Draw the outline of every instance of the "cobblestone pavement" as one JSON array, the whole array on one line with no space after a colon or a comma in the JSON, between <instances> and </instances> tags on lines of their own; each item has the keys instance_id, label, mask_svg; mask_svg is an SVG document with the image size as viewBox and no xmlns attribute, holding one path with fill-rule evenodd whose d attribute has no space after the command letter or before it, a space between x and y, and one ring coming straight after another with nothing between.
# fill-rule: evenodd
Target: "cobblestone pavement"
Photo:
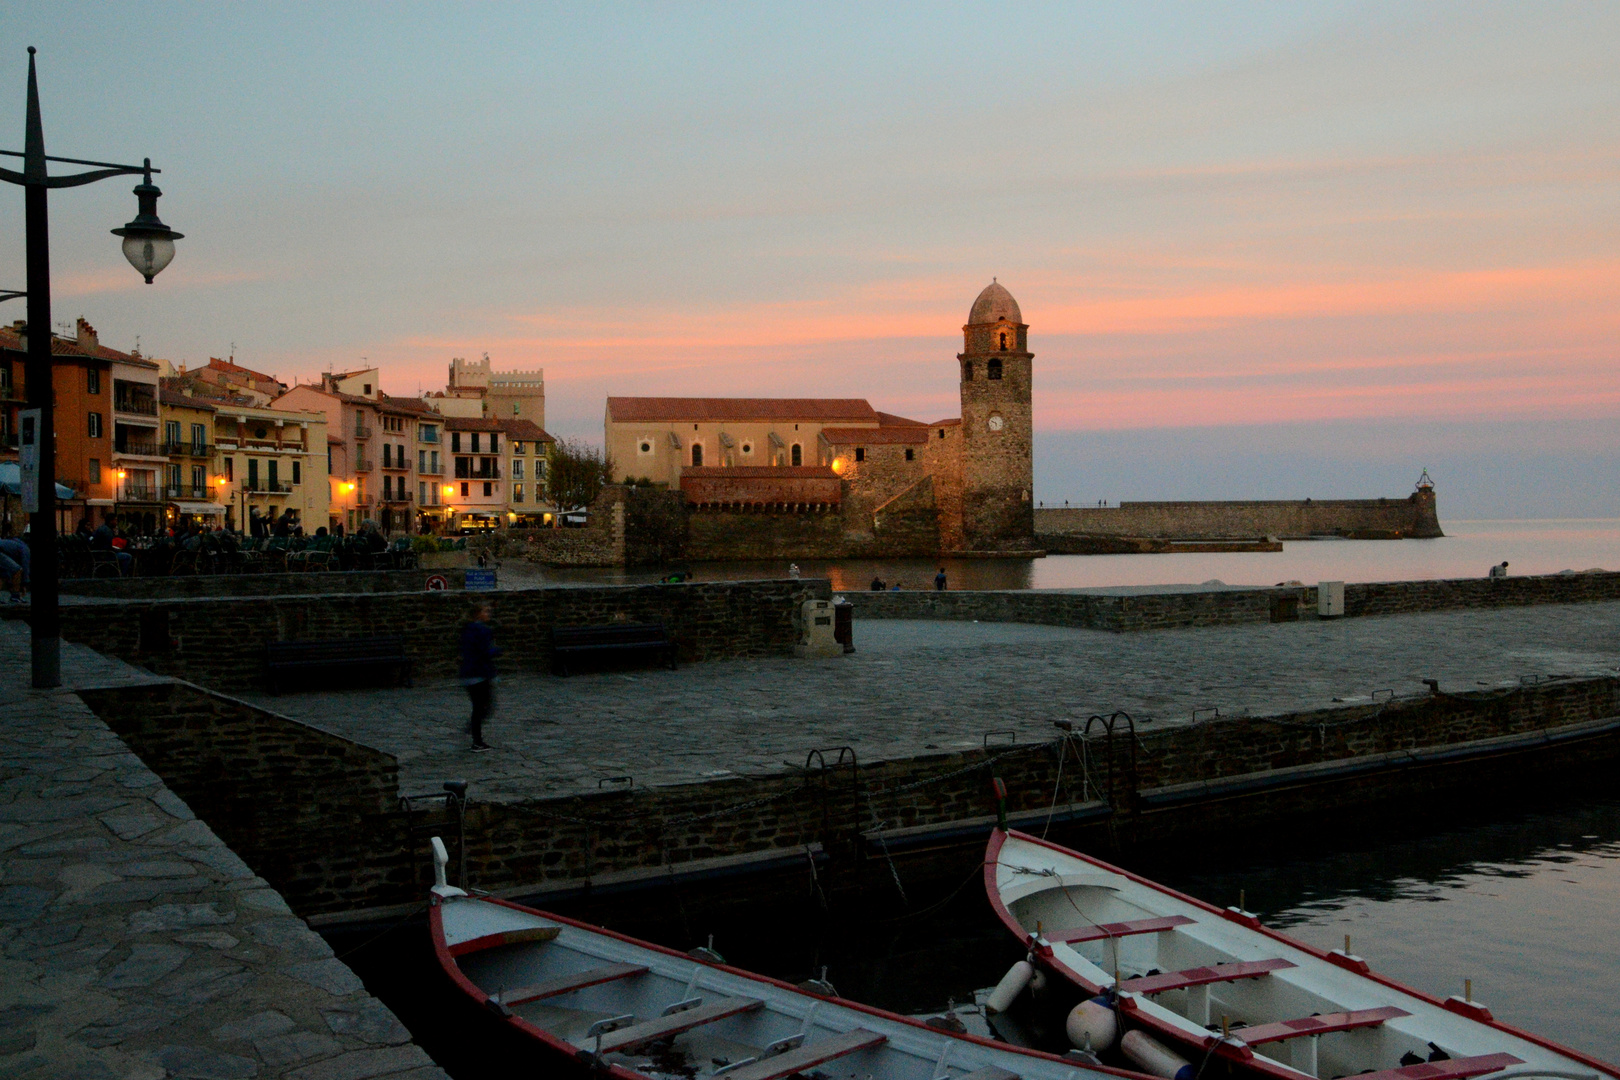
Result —
<instances>
[{"instance_id":1,"label":"cobblestone pavement","mask_svg":"<svg viewBox=\"0 0 1620 1080\"><path fill-rule=\"evenodd\" d=\"M1522 676L1611 674L1620 668L1620 603L1604 603L1123 634L1004 623L857 621L857 654L830 659L742 660L560 679L532 672L508 672L498 685L495 717L485 728L497 751L476 756L467 752L465 693L450 680L416 687L257 698L265 707L398 756L404 791L432 791L448 778L468 778L480 799L516 799L594 789L607 777L632 776L637 785L688 782L803 763L810 748L849 745L866 761L1007 741L1050 739L1053 720L1125 709L1149 729L1189 721L1194 709L1219 708L1223 715L1262 714L1359 701L1387 689L1401 696L1426 692L1420 680L1434 677L1449 691L1518 682Z\"/></svg>"},{"instance_id":2,"label":"cobblestone pavement","mask_svg":"<svg viewBox=\"0 0 1620 1080\"><path fill-rule=\"evenodd\" d=\"M101 722L72 691L28 690L28 627L13 621L0 629L0 925L0 1075L17 1080L161 1080L165 1077L229 1080L285 1077L294 1080L445 1080L389 1010L365 992L354 973ZM64 647L64 683L83 688L149 680L144 674L71 645Z\"/></svg>"}]
</instances>

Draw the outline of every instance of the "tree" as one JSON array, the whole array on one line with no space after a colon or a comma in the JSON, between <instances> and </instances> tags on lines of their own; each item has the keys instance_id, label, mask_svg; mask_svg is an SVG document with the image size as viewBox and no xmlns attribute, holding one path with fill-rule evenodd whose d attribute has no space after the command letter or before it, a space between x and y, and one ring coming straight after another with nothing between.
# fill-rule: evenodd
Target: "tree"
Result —
<instances>
[{"instance_id":1,"label":"tree","mask_svg":"<svg viewBox=\"0 0 1620 1080\"><path fill-rule=\"evenodd\" d=\"M561 512L586 508L596 499L604 485L611 482L612 466L606 454L573 438L552 442L547 452L546 496Z\"/></svg>"}]
</instances>

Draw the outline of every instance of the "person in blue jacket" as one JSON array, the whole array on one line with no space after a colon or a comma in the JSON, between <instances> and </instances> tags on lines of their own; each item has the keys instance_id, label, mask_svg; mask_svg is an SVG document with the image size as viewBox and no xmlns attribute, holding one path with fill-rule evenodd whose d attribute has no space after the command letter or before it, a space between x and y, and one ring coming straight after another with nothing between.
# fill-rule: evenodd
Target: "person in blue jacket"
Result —
<instances>
[{"instance_id":1,"label":"person in blue jacket","mask_svg":"<svg viewBox=\"0 0 1620 1080\"><path fill-rule=\"evenodd\" d=\"M494 643L493 631L488 622L492 609L487 605L480 605L473 611L470 619L462 631L460 642L460 677L471 699L471 717L466 729L472 738L472 752L483 752L492 748L483 741L482 724L491 712L493 701L493 685L496 678L495 658L502 652Z\"/></svg>"}]
</instances>

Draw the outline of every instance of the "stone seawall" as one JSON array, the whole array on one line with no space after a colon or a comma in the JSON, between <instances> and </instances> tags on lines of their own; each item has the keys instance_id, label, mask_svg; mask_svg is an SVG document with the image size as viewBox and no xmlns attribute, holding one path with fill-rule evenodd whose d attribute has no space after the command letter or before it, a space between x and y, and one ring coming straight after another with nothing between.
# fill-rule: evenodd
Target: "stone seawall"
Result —
<instances>
[{"instance_id":1,"label":"stone seawall","mask_svg":"<svg viewBox=\"0 0 1620 1080\"><path fill-rule=\"evenodd\" d=\"M1194 589L1158 592L1143 590L1046 590L845 592L858 618L952 620L1035 623L1124 632L1220 625L1234 625L1317 618L1317 586ZM1345 616L1354 617L1452 610L1620 600L1620 571L1516 577L1346 584Z\"/></svg>"},{"instance_id":2,"label":"stone seawall","mask_svg":"<svg viewBox=\"0 0 1620 1080\"><path fill-rule=\"evenodd\" d=\"M252 602L206 598L71 605L62 607L62 638L157 672L221 690L260 688L267 644L280 641L345 639L401 635L418 679L455 676L459 634L470 603L466 593L423 592L255 598ZM551 587L477 594L494 608L493 622L508 670L549 668L552 626L602 625L617 622L662 622L684 662L744 657L791 656L799 637L799 610L805 600L830 598L830 585L823 579L616 586Z\"/></svg>"},{"instance_id":3,"label":"stone seawall","mask_svg":"<svg viewBox=\"0 0 1620 1080\"><path fill-rule=\"evenodd\" d=\"M62 595L117 599L172 599L198 597L253 597L283 595L332 595L336 594L424 592L428 577L443 576L453 590L464 587L464 569L458 568L413 570L169 576L164 577L67 579L59 584Z\"/></svg>"},{"instance_id":4,"label":"stone seawall","mask_svg":"<svg viewBox=\"0 0 1620 1080\"><path fill-rule=\"evenodd\" d=\"M1407 497L1356 500L1123 502L1115 507L1039 508L1035 510L1035 534L1061 534L1202 539L1273 536L1286 540L1328 535L1375 539L1442 537L1433 493L1420 490Z\"/></svg>"},{"instance_id":5,"label":"stone seawall","mask_svg":"<svg viewBox=\"0 0 1620 1080\"><path fill-rule=\"evenodd\" d=\"M933 557L940 549L938 514L933 508L898 509L882 515L876 524L871 514L852 510L788 511L702 508L689 513L683 555L691 560L754 560Z\"/></svg>"},{"instance_id":6,"label":"stone seawall","mask_svg":"<svg viewBox=\"0 0 1620 1080\"><path fill-rule=\"evenodd\" d=\"M466 853L471 883L512 894L577 887L607 875L660 877L711 860L753 855L803 855L816 844L837 870L956 831L953 843L981 843L994 809L989 778L1000 775L1010 788L1009 811L1064 823L1106 820L1112 844L1198 835L1217 821L1231 843L1275 821L1328 810L1398 804L1414 792L1454 790L1504 770L1521 786L1535 776L1602 764L1620 755L1620 678L1544 682L1495 692L1440 694L1270 717L1218 719L1160 731L1077 732L1045 742L859 763L851 753L811 752L802 768L712 782L601 792L564 798L486 802L473 789L466 819ZM456 825L442 810L389 810L392 759L252 706L188 687L138 688L97 692L87 699L151 766L304 914L419 900L428 869L420 849L430 830L451 836ZM306 834L297 827L305 800L324 808Z\"/></svg>"}]
</instances>

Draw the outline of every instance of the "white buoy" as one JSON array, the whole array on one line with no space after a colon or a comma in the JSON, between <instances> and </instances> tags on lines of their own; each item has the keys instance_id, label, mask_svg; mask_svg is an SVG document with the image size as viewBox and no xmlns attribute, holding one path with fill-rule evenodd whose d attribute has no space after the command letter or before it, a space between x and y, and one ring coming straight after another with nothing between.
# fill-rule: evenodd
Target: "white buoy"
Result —
<instances>
[{"instance_id":1,"label":"white buoy","mask_svg":"<svg viewBox=\"0 0 1620 1080\"><path fill-rule=\"evenodd\" d=\"M1028 960L1021 960L1013 965L998 983L986 1000L985 1007L987 1011L998 1013L1006 1011L1031 981L1034 974L1034 967Z\"/></svg>"},{"instance_id":2,"label":"white buoy","mask_svg":"<svg viewBox=\"0 0 1620 1080\"><path fill-rule=\"evenodd\" d=\"M1121 1051L1128 1059L1147 1073L1169 1080L1193 1080L1194 1071L1190 1063L1150 1036L1139 1030L1133 1030L1125 1034L1121 1041Z\"/></svg>"},{"instance_id":3,"label":"white buoy","mask_svg":"<svg viewBox=\"0 0 1620 1080\"><path fill-rule=\"evenodd\" d=\"M1113 1009L1103 1001L1090 999L1081 1003L1072 1009L1065 1021L1065 1031L1071 1043L1076 1049L1100 1052L1107 1050L1113 1045L1118 1033L1117 1018Z\"/></svg>"}]
</instances>

